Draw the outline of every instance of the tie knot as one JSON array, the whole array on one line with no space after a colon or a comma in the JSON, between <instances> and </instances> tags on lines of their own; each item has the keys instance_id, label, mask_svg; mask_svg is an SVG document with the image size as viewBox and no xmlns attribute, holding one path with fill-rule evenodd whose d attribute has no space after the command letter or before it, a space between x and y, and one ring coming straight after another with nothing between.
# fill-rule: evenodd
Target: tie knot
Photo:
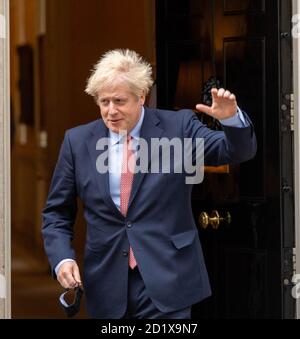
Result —
<instances>
[{"instance_id":1,"label":"tie knot","mask_svg":"<svg viewBox=\"0 0 300 339\"><path fill-rule=\"evenodd\" d=\"M132 137L131 135L127 135L127 143L129 143L131 141Z\"/></svg>"}]
</instances>

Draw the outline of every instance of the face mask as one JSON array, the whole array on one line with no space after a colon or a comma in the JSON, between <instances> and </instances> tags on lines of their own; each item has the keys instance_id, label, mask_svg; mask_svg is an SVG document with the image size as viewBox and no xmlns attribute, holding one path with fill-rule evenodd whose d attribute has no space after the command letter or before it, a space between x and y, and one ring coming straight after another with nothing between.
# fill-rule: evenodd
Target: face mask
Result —
<instances>
[{"instance_id":1,"label":"face mask","mask_svg":"<svg viewBox=\"0 0 300 339\"><path fill-rule=\"evenodd\" d=\"M67 291L60 295L59 301L65 312L68 317L74 317L78 312L80 308L80 304L81 298L83 294L83 290L81 287L77 287L74 289L67 290Z\"/></svg>"}]
</instances>

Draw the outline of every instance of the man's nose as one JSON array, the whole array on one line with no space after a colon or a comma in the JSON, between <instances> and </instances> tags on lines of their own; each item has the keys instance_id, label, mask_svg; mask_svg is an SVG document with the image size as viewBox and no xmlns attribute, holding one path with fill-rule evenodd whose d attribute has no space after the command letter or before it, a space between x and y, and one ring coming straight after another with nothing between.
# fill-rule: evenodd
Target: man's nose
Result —
<instances>
[{"instance_id":1,"label":"man's nose","mask_svg":"<svg viewBox=\"0 0 300 339\"><path fill-rule=\"evenodd\" d=\"M112 115L117 113L117 110L115 104L111 101L109 104L109 114L110 114Z\"/></svg>"}]
</instances>

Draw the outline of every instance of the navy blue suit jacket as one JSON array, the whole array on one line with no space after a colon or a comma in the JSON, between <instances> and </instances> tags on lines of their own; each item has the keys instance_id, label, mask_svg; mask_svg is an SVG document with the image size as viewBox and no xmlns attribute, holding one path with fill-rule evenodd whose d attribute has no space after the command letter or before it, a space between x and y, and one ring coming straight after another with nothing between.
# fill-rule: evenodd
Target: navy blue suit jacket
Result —
<instances>
[{"instance_id":1,"label":"navy blue suit jacket","mask_svg":"<svg viewBox=\"0 0 300 339\"><path fill-rule=\"evenodd\" d=\"M128 258L129 243L132 247L147 291L154 304L163 312L171 312L191 305L209 296L211 291L197 230L191 208L191 195L192 185L185 184L185 174L163 174L139 173L135 174L127 216L123 216L114 204L109 192L109 174L99 174L96 169L96 161L101 151L96 151L96 144L100 137L108 137L108 129L100 118L99 120L68 130L65 135L53 177L47 202L43 212L43 234L45 247L52 269L64 258L76 258L72 245L73 229L77 207L77 196L83 201L85 219L87 226L83 273L83 280L88 312L92 318L119 318L124 314L127 306ZM250 119L244 115L250 126L243 128L223 127L223 131L212 131L200 122L194 113L188 109L176 112L146 108L140 136L148 141L152 138L205 138L205 165L218 165L245 161L253 157L256 151L256 140L254 130Z\"/></svg>"}]
</instances>

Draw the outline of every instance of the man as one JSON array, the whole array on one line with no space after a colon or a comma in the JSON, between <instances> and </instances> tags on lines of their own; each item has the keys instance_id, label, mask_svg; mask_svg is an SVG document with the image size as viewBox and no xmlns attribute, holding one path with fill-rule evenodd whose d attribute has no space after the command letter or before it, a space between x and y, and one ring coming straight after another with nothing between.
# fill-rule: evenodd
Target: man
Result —
<instances>
[{"instance_id":1,"label":"man","mask_svg":"<svg viewBox=\"0 0 300 339\"><path fill-rule=\"evenodd\" d=\"M145 98L152 84L151 68L137 53L127 50L113 50L105 54L100 60L88 81L86 92L94 97L100 109L102 119L72 129L66 132L54 174L46 206L43 212L43 234L47 255L59 282L65 288L73 288L81 283L81 278L72 244L74 222L76 215L76 202L78 195L83 202L87 227L83 279L88 314L94 318L174 318L189 319L192 305L209 296L211 292L200 243L190 204L192 186L186 183L186 173L157 173L134 171L138 165L138 151L143 139L150 148L151 141L176 138L180 140L189 139L193 140L190 150L195 161L195 139L204 138L204 160L206 165L216 165L245 161L253 157L256 151L256 140L251 120L238 109L235 95L224 89L212 89L213 106L197 105L197 109L221 121L224 131L212 131L202 124L191 110L183 110L176 112L144 108ZM151 157L145 168L149 169L152 162L163 160L161 154L150 153ZM100 145L108 138L108 150ZM104 171L106 154L109 170ZM176 160L178 155L172 153L171 160Z\"/></svg>"}]
</instances>

